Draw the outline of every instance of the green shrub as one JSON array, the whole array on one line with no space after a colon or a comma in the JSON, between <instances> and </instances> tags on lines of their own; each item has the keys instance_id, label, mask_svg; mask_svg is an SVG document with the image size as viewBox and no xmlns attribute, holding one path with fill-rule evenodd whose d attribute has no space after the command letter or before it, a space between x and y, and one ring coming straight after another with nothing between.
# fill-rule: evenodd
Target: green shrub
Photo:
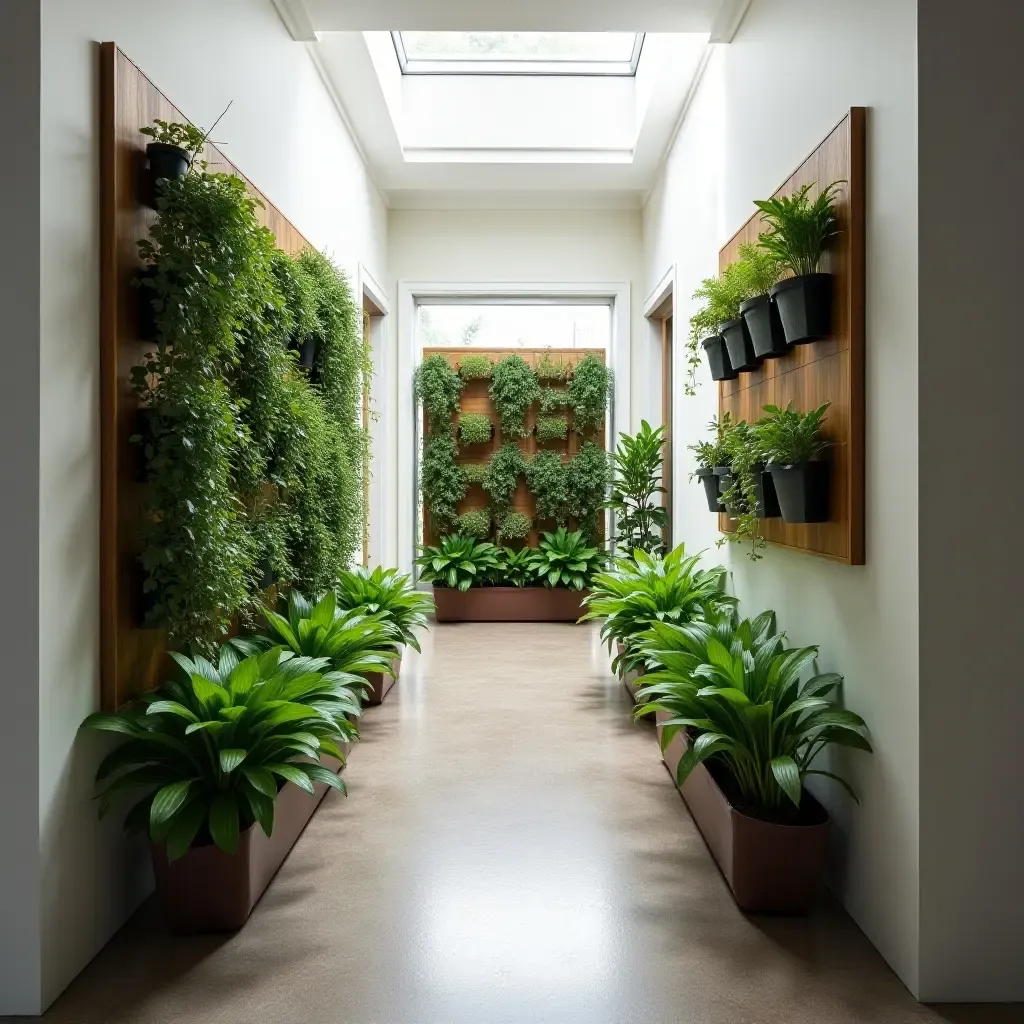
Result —
<instances>
[{"instance_id":1,"label":"green shrub","mask_svg":"<svg viewBox=\"0 0 1024 1024\"><path fill-rule=\"evenodd\" d=\"M822 255L830 243L840 232L835 206L838 192L845 181L836 181L825 187L813 201L808 198L808 193L817 183L806 184L791 195L762 201L755 201L755 205L762 211L762 220L769 225L769 230L760 236L758 244L797 276L810 275L817 271Z\"/></svg>"},{"instance_id":2,"label":"green shrub","mask_svg":"<svg viewBox=\"0 0 1024 1024\"><path fill-rule=\"evenodd\" d=\"M555 415L569 406L569 398L566 390L562 388L542 387L540 391L540 414L545 415Z\"/></svg>"},{"instance_id":3,"label":"green shrub","mask_svg":"<svg viewBox=\"0 0 1024 1024\"><path fill-rule=\"evenodd\" d=\"M590 545L580 531L570 531L560 526L555 532L542 534L539 546L533 557L533 568L538 580L548 587L561 587L576 590L583 590L605 562L605 555L598 547Z\"/></svg>"},{"instance_id":4,"label":"green shrub","mask_svg":"<svg viewBox=\"0 0 1024 1024\"><path fill-rule=\"evenodd\" d=\"M532 529L532 521L530 517L522 513L513 511L507 513L501 518L499 532L501 541L511 541L526 539Z\"/></svg>"},{"instance_id":5,"label":"green shrub","mask_svg":"<svg viewBox=\"0 0 1024 1024\"><path fill-rule=\"evenodd\" d=\"M545 352L536 363L535 372L538 379L562 381L566 380L569 375L570 366L559 357L555 359Z\"/></svg>"},{"instance_id":6,"label":"green shrub","mask_svg":"<svg viewBox=\"0 0 1024 1024\"><path fill-rule=\"evenodd\" d=\"M457 522L457 528L460 533L478 539L485 539L490 535L491 517L490 509L485 508L476 508L459 515Z\"/></svg>"},{"instance_id":7,"label":"green shrub","mask_svg":"<svg viewBox=\"0 0 1024 1024\"><path fill-rule=\"evenodd\" d=\"M420 481L423 499L436 530L441 531L451 529L457 518L457 505L466 495L466 481L462 470L457 463L458 449L455 440L450 433L444 432L428 437L423 444Z\"/></svg>"},{"instance_id":8,"label":"green shrub","mask_svg":"<svg viewBox=\"0 0 1024 1024\"><path fill-rule=\"evenodd\" d=\"M490 497L492 507L499 517L509 510L520 477L525 473L526 465L521 449L515 443L506 443L492 456L484 477L483 487Z\"/></svg>"},{"instance_id":9,"label":"green shrub","mask_svg":"<svg viewBox=\"0 0 1024 1024\"><path fill-rule=\"evenodd\" d=\"M563 416L539 416L536 422L536 435L539 443L566 439L568 435L568 419Z\"/></svg>"},{"instance_id":10,"label":"green shrub","mask_svg":"<svg viewBox=\"0 0 1024 1024\"><path fill-rule=\"evenodd\" d=\"M589 540L596 539L599 518L607 497L609 470L607 452L588 440L583 444L579 453L567 464L567 481L569 496L569 514L575 517L580 528Z\"/></svg>"},{"instance_id":11,"label":"green shrub","mask_svg":"<svg viewBox=\"0 0 1024 1024\"><path fill-rule=\"evenodd\" d=\"M493 363L487 356L467 354L459 358L459 373L465 381L490 378Z\"/></svg>"},{"instance_id":12,"label":"green shrub","mask_svg":"<svg viewBox=\"0 0 1024 1024\"><path fill-rule=\"evenodd\" d=\"M451 417L459 410L460 398L464 385L463 380L443 355L435 354L425 358L417 368L414 377L414 390L416 401L424 408L431 431L436 432L451 429Z\"/></svg>"},{"instance_id":13,"label":"green shrub","mask_svg":"<svg viewBox=\"0 0 1024 1024\"><path fill-rule=\"evenodd\" d=\"M491 439L493 431L491 417L482 413L462 413L459 419L459 438L462 444L471 445L488 443Z\"/></svg>"},{"instance_id":14,"label":"green shrub","mask_svg":"<svg viewBox=\"0 0 1024 1024\"><path fill-rule=\"evenodd\" d=\"M567 468L558 452L548 451L541 451L531 460L527 467L526 474L528 482L536 503L536 514L539 519L554 519L560 526L565 520L568 512L569 496Z\"/></svg>"},{"instance_id":15,"label":"green shrub","mask_svg":"<svg viewBox=\"0 0 1024 1024\"><path fill-rule=\"evenodd\" d=\"M513 354L502 359L492 370L489 394L498 414L502 436L506 439L526 436L525 418L529 408L539 398L539 387L533 370L520 356Z\"/></svg>"},{"instance_id":16,"label":"green shrub","mask_svg":"<svg viewBox=\"0 0 1024 1024\"><path fill-rule=\"evenodd\" d=\"M483 485L488 468L488 463L462 463L461 468L465 482L467 485Z\"/></svg>"},{"instance_id":17,"label":"green shrub","mask_svg":"<svg viewBox=\"0 0 1024 1024\"><path fill-rule=\"evenodd\" d=\"M394 568L357 566L340 574L337 589L337 608L342 612L360 612L380 617L395 627L400 642L420 650L417 633L427 628L427 616L433 609L433 601L429 596L415 589L409 576Z\"/></svg>"},{"instance_id":18,"label":"green shrub","mask_svg":"<svg viewBox=\"0 0 1024 1024\"><path fill-rule=\"evenodd\" d=\"M664 437L664 426L653 429L645 419L636 435L620 434L619 444L611 457L613 473L608 507L615 513L616 541L624 550L629 551L639 548L651 554L660 554L664 549L662 535L668 520L668 511L655 496L665 493L661 478Z\"/></svg>"},{"instance_id":19,"label":"green shrub","mask_svg":"<svg viewBox=\"0 0 1024 1024\"><path fill-rule=\"evenodd\" d=\"M436 587L449 587L463 592L492 578L498 567L498 549L492 544L459 534L442 537L439 545L432 547L422 546L420 555L414 561L420 569L420 580L431 583Z\"/></svg>"},{"instance_id":20,"label":"green shrub","mask_svg":"<svg viewBox=\"0 0 1024 1024\"><path fill-rule=\"evenodd\" d=\"M568 387L568 398L574 413L574 429L581 434L597 428L604 422L606 410L612 391L612 371L594 353L588 353L574 368Z\"/></svg>"}]
</instances>

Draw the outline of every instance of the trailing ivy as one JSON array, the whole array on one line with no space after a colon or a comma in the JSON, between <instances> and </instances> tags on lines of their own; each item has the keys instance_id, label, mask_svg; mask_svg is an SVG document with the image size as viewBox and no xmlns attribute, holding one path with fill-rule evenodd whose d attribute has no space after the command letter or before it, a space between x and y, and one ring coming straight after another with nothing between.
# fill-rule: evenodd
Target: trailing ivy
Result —
<instances>
[{"instance_id":1,"label":"trailing ivy","mask_svg":"<svg viewBox=\"0 0 1024 1024\"><path fill-rule=\"evenodd\" d=\"M539 386L533 370L520 356L514 354L506 357L493 368L489 393L497 411L503 438L508 439L526 436L525 418L529 408L539 398Z\"/></svg>"},{"instance_id":2,"label":"trailing ivy","mask_svg":"<svg viewBox=\"0 0 1024 1024\"><path fill-rule=\"evenodd\" d=\"M492 506L498 516L502 518L509 508L520 478L525 473L526 465L521 449L515 443L506 443L491 457L483 483L483 487L490 497Z\"/></svg>"},{"instance_id":3,"label":"trailing ivy","mask_svg":"<svg viewBox=\"0 0 1024 1024\"><path fill-rule=\"evenodd\" d=\"M588 353L575 367L568 388L568 398L574 412L574 429L582 434L599 427L604 420L607 406L612 392L612 372L594 353Z\"/></svg>"},{"instance_id":4,"label":"trailing ivy","mask_svg":"<svg viewBox=\"0 0 1024 1024\"><path fill-rule=\"evenodd\" d=\"M527 479L536 503L536 514L539 519L552 519L560 526L565 522L568 512L569 497L567 468L559 454L553 451L542 451L535 456L527 466Z\"/></svg>"},{"instance_id":5,"label":"trailing ivy","mask_svg":"<svg viewBox=\"0 0 1024 1024\"><path fill-rule=\"evenodd\" d=\"M435 531L439 533L451 529L457 519L457 505L465 496L467 487L465 477L457 462L458 449L454 438L448 430L430 436L424 441L421 465L420 483L424 502L430 514Z\"/></svg>"},{"instance_id":6,"label":"trailing ivy","mask_svg":"<svg viewBox=\"0 0 1024 1024\"><path fill-rule=\"evenodd\" d=\"M424 359L416 370L414 377L414 391L416 400L423 408L426 414L430 431L435 432L451 429L451 418L459 410L460 398L464 385L463 380L443 355L435 354Z\"/></svg>"},{"instance_id":7,"label":"trailing ivy","mask_svg":"<svg viewBox=\"0 0 1024 1024\"><path fill-rule=\"evenodd\" d=\"M577 521L580 530L591 540L596 539L599 517L606 501L609 475L607 452L590 441L586 441L567 467L569 499L569 512Z\"/></svg>"}]
</instances>

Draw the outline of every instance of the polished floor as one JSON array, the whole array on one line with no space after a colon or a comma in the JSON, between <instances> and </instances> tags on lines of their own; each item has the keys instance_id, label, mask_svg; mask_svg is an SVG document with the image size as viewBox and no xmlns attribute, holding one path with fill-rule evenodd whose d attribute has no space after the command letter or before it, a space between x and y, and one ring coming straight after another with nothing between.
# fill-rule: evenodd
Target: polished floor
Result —
<instances>
[{"instance_id":1,"label":"polished floor","mask_svg":"<svg viewBox=\"0 0 1024 1024\"><path fill-rule=\"evenodd\" d=\"M301 1022L305 1024L525 1024L585 1022L592 1024L903 1024L946 1021L967 1024L1020 1021L1009 1008L934 1010L918 1006L848 918L830 902L808 920L747 919L736 907L660 761L652 729L630 722L628 698L611 676L593 629L569 625L436 626L420 658L409 658L384 706L367 713L363 740L347 767L348 799L330 793L244 929L230 937L173 938L165 933L151 904L144 907L43 1018L69 1024L235 1024Z\"/></svg>"}]
</instances>

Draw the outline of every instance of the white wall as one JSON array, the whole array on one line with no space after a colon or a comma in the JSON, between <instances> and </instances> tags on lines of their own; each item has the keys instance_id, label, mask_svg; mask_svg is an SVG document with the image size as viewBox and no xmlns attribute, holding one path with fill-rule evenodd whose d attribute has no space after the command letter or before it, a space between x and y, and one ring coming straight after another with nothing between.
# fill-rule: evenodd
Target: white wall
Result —
<instances>
[{"instance_id":1,"label":"white wall","mask_svg":"<svg viewBox=\"0 0 1024 1024\"><path fill-rule=\"evenodd\" d=\"M682 310L701 277L717 272L717 250L753 211L752 200L772 193L853 105L868 106L867 515L868 565L856 569L776 548L752 566L739 550L709 553L731 566L735 588L747 613L773 608L794 643L819 643L822 668L844 672L846 705L864 715L872 729L876 754L845 757L841 764L861 796L859 809L834 790L818 787L836 820L835 892L911 990L919 992L919 842L918 633L916 3L912 0L869 0L856 4L822 3L818 0L755 0L732 45L717 49L645 215L645 246L649 287L675 262ZM718 408L713 389L706 377L697 399L679 398L676 478L687 496L679 502L675 536L706 548L718 534L697 485L685 483L693 465L686 450ZM680 339L686 331L685 315L676 326Z\"/></svg>"},{"instance_id":2,"label":"white wall","mask_svg":"<svg viewBox=\"0 0 1024 1024\"><path fill-rule=\"evenodd\" d=\"M0 1013L38 1009L51 1001L115 930L151 884L141 851L127 846L114 821L99 827L91 801L92 775L101 744L91 737L77 737L78 724L98 706L98 267L97 41L113 39L194 122L207 125L231 99L235 104L215 132L234 160L315 245L331 250L355 283L359 260L381 281L386 267L386 214L381 200L303 44L292 42L269 0L183 0L160 7L123 0L44 0L42 7L42 311L40 348L39 567L39 723L4 721L5 728L26 728L38 740L39 848L42 913L40 941L25 932L39 978L26 968L0 987ZM33 602L32 586L27 583L19 596Z\"/></svg>"}]
</instances>

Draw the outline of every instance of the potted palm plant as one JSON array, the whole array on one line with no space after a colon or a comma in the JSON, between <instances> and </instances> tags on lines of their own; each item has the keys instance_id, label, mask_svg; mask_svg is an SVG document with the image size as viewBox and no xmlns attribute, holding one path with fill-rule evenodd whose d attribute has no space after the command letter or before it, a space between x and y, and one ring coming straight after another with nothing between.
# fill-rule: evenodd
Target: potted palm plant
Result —
<instances>
[{"instance_id":1,"label":"potted palm plant","mask_svg":"<svg viewBox=\"0 0 1024 1024\"><path fill-rule=\"evenodd\" d=\"M805 778L816 775L833 779L854 795L842 778L812 766L821 752L832 744L870 751L865 722L857 714L839 707L834 699L843 677L831 672L802 677L815 663L817 648L788 649L770 610L752 621L738 622L734 609L721 609L705 620L681 624L655 621L636 643L649 668L640 692L637 716L656 714L664 759L740 907L746 911L803 912L809 908L822 884L828 845L829 817L822 805L803 787Z\"/></svg>"},{"instance_id":2,"label":"potted palm plant","mask_svg":"<svg viewBox=\"0 0 1024 1024\"><path fill-rule=\"evenodd\" d=\"M759 246L774 257L794 275L775 284L769 292L777 305L787 341L790 345L807 343L826 338L831 334L833 284L832 275L819 271L822 255L840 231L835 206L843 181L828 184L812 201L808 195L816 183L804 185L791 195L754 202L770 229L759 237Z\"/></svg>"},{"instance_id":3,"label":"potted palm plant","mask_svg":"<svg viewBox=\"0 0 1024 1024\"><path fill-rule=\"evenodd\" d=\"M775 405L764 406L765 415L755 427L758 443L767 463L783 520L790 523L828 522L831 472L830 463L819 458L831 443L822 436L822 426L829 403L805 413L794 410L791 402L784 410Z\"/></svg>"},{"instance_id":4,"label":"potted palm plant","mask_svg":"<svg viewBox=\"0 0 1024 1024\"><path fill-rule=\"evenodd\" d=\"M789 353L793 346L787 341L776 302L769 292L778 282L786 269L777 255L762 246L745 243L739 247L741 271L745 279L744 291L749 295L739 304L739 310L750 336L754 353L759 359L780 357Z\"/></svg>"},{"instance_id":5,"label":"potted palm plant","mask_svg":"<svg viewBox=\"0 0 1024 1024\"><path fill-rule=\"evenodd\" d=\"M112 714L89 715L82 728L116 733L125 740L105 757L97 771L101 816L127 792L135 799L125 819L125 829L149 835L157 887L165 916L173 930L184 933L233 930L242 926L328 788L345 790L337 774L344 762L343 744L357 736L352 720L360 714L360 704L345 680L329 672L326 660L303 657L287 658L278 647L243 659L232 645L222 646L216 663L172 653L182 674Z\"/></svg>"}]
</instances>

